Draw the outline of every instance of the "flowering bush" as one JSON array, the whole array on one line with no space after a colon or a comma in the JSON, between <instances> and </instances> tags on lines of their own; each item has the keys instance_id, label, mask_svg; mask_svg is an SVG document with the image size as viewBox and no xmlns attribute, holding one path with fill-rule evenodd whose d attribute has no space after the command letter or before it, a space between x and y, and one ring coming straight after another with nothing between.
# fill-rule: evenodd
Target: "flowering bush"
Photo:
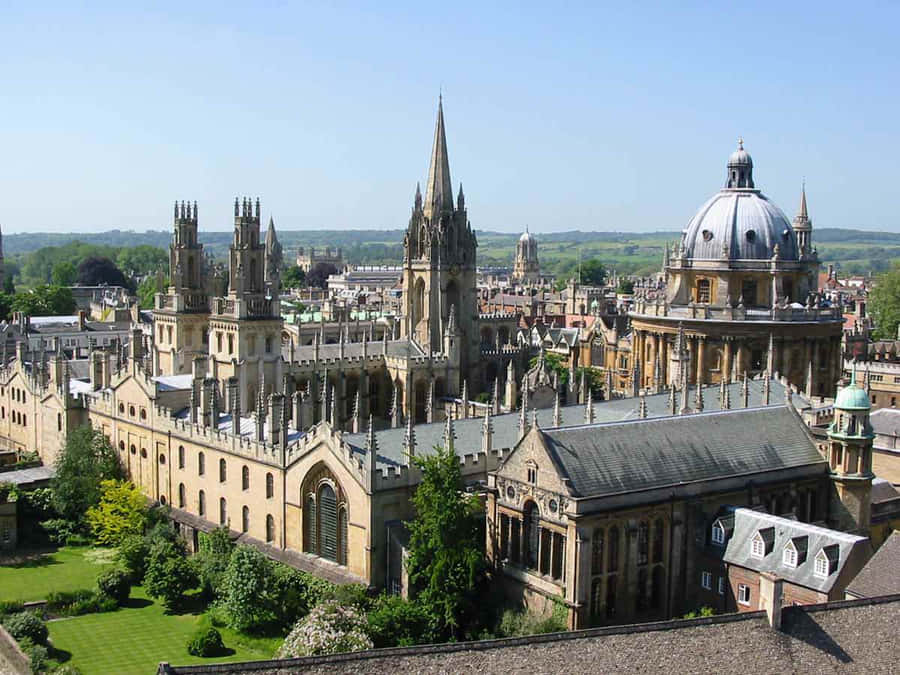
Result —
<instances>
[{"instance_id":1,"label":"flowering bush","mask_svg":"<svg viewBox=\"0 0 900 675\"><path fill-rule=\"evenodd\" d=\"M366 631L367 623L365 616L355 607L341 605L332 600L322 602L305 617L297 623L285 640L278 654L280 658L333 654L371 649L373 644Z\"/></svg>"}]
</instances>

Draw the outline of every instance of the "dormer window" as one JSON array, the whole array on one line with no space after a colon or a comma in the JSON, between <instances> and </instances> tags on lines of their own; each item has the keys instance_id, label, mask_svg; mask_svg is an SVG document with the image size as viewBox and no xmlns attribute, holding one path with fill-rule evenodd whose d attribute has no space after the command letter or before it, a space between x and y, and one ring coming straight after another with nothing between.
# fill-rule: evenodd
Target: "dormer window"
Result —
<instances>
[{"instance_id":1,"label":"dormer window","mask_svg":"<svg viewBox=\"0 0 900 675\"><path fill-rule=\"evenodd\" d=\"M724 546L726 537L725 528L719 519L712 525L711 538L712 543L719 546Z\"/></svg>"},{"instance_id":2,"label":"dormer window","mask_svg":"<svg viewBox=\"0 0 900 675\"><path fill-rule=\"evenodd\" d=\"M793 568L797 568L797 552L792 543L793 542L788 542L783 551L783 564L788 567Z\"/></svg>"},{"instance_id":3,"label":"dormer window","mask_svg":"<svg viewBox=\"0 0 900 675\"><path fill-rule=\"evenodd\" d=\"M826 578L835 572L837 569L839 558L839 546L835 544L831 544L822 548L815 558L814 575L819 578Z\"/></svg>"},{"instance_id":4,"label":"dormer window","mask_svg":"<svg viewBox=\"0 0 900 675\"><path fill-rule=\"evenodd\" d=\"M751 543L751 555L755 558L762 558L765 556L766 548L765 543L759 531L754 536Z\"/></svg>"},{"instance_id":5,"label":"dormer window","mask_svg":"<svg viewBox=\"0 0 900 675\"><path fill-rule=\"evenodd\" d=\"M820 551L815 560L815 568L814 572L816 577L827 578L829 570L828 558Z\"/></svg>"}]
</instances>

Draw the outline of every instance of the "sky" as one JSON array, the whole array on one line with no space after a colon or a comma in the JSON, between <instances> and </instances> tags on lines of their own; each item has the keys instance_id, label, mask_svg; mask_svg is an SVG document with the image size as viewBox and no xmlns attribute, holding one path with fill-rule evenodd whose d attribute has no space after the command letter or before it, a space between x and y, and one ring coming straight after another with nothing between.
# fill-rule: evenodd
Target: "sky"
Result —
<instances>
[{"instance_id":1,"label":"sky","mask_svg":"<svg viewBox=\"0 0 900 675\"><path fill-rule=\"evenodd\" d=\"M405 228L417 183L426 179L439 91L443 96L453 186L463 183L472 227L498 231L670 231L682 229L699 206L724 183L726 161L741 136L754 160L756 185L792 218L805 178L813 227L843 227L900 231L900 212L888 198L896 192L900 76L899 3L762 2L674 3L342 3L137 3L0 2L0 224L5 232L170 229L173 200L197 200L202 230L230 230L235 195L258 197L280 230Z\"/></svg>"}]
</instances>

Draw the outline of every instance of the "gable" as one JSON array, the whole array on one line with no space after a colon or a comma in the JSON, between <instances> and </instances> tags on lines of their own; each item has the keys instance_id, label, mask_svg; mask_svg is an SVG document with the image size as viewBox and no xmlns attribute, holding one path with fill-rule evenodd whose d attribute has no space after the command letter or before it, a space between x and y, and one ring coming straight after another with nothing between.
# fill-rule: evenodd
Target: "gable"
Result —
<instances>
[{"instance_id":1,"label":"gable","mask_svg":"<svg viewBox=\"0 0 900 675\"><path fill-rule=\"evenodd\" d=\"M506 455L496 472L497 477L526 484L531 484L541 489L567 495L572 495L562 470L543 442L543 432L539 429L533 429ZM536 469L535 482L530 482L529 469Z\"/></svg>"}]
</instances>

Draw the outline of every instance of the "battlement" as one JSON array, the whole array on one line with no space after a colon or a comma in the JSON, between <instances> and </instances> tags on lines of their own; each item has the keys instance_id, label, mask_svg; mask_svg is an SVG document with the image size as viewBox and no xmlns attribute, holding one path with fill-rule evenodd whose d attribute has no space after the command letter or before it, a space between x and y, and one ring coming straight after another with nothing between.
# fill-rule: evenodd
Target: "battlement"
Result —
<instances>
[{"instance_id":1,"label":"battlement","mask_svg":"<svg viewBox=\"0 0 900 675\"><path fill-rule=\"evenodd\" d=\"M246 197L239 201L236 196L234 207L235 224L259 224L260 220L260 214L261 210L259 197L256 198L255 205L252 199Z\"/></svg>"}]
</instances>

